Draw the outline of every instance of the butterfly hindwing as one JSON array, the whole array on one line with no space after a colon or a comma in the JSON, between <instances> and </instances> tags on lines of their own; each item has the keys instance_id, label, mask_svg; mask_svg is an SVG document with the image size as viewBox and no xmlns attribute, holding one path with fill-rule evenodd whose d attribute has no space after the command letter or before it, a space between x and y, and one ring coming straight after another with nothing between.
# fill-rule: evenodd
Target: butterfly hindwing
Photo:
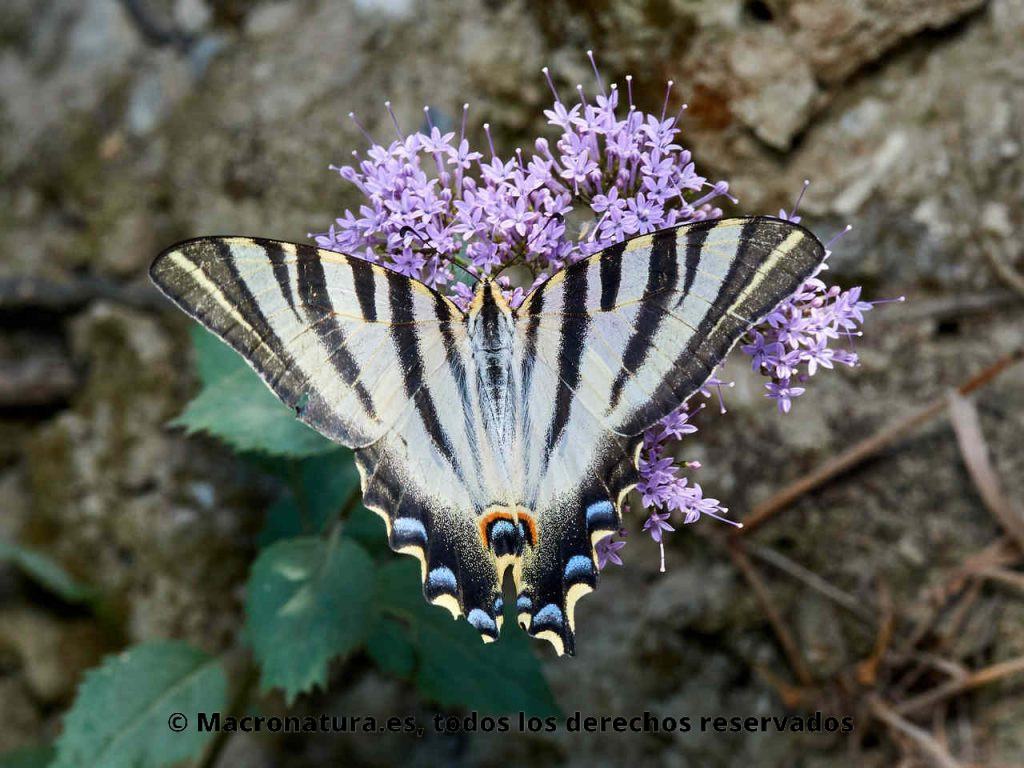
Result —
<instances>
[{"instance_id":1,"label":"butterfly hindwing","mask_svg":"<svg viewBox=\"0 0 1024 768\"><path fill-rule=\"evenodd\" d=\"M536 511L540 545L524 552L518 589L521 605L531 607L519 616L533 634L550 639L558 651L573 649L574 602L597 583L593 543L618 528L623 496L638 480L635 459L641 433L679 406L704 383L742 334L801 286L824 259L824 247L810 232L788 221L761 217L699 222L632 239L562 270L528 296L517 312L526 419L527 505Z\"/></svg>"},{"instance_id":2,"label":"butterfly hindwing","mask_svg":"<svg viewBox=\"0 0 1024 768\"><path fill-rule=\"evenodd\" d=\"M402 439L392 436L375 445L356 450L356 462L362 479L363 503L385 519L389 544L394 551L414 556L420 561L424 595L429 602L445 608L456 618L463 616L489 641L497 639L502 614L499 584L493 554L484 548L472 508L460 507L442 495L431 495L425 488L415 462L409 459L408 446Z\"/></svg>"}]
</instances>

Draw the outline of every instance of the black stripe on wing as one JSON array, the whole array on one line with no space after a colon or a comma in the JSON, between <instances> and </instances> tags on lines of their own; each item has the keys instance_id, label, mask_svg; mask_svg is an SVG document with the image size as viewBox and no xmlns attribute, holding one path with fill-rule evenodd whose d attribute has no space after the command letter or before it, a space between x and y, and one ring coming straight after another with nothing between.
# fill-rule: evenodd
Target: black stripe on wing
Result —
<instances>
[{"instance_id":1,"label":"black stripe on wing","mask_svg":"<svg viewBox=\"0 0 1024 768\"><path fill-rule=\"evenodd\" d=\"M453 313L451 303L438 294L435 300L435 316L439 323L438 327L440 332L450 373L459 393L459 405L463 414L463 427L471 455L476 476L481 476L482 470L479 445L473 407L465 365L457 347L455 336L452 330L452 323L462 320Z\"/></svg>"},{"instance_id":2,"label":"black stripe on wing","mask_svg":"<svg viewBox=\"0 0 1024 768\"><path fill-rule=\"evenodd\" d=\"M159 255L150 268L150 276L156 286L182 309L220 337L248 360L253 367L286 404L293 408L309 387L308 381L294 365L291 356L268 322L259 305L241 278L229 246L221 238L202 238L181 243Z\"/></svg>"},{"instance_id":3,"label":"black stripe on wing","mask_svg":"<svg viewBox=\"0 0 1024 768\"><path fill-rule=\"evenodd\" d=\"M786 298L794 293L815 270L824 258L824 246L810 232L790 222L769 217L754 217L743 220L737 247L718 292L695 331L655 390L647 406L637 409L621 427L624 432L638 434L677 407L702 386L742 335ZM695 233L702 251L708 247L705 241L715 227L725 224L736 225L733 220L695 224ZM785 264L777 263L770 270L765 267L785 242L793 235L802 235L785 256ZM700 268L694 239L694 250L686 249L687 263L697 262L694 272ZM755 279L759 281L754 290L749 290Z\"/></svg>"},{"instance_id":4,"label":"black stripe on wing","mask_svg":"<svg viewBox=\"0 0 1024 768\"><path fill-rule=\"evenodd\" d=\"M580 262L567 268L563 288L562 328L558 354L557 389L551 423L546 437L545 456L549 456L569 421L574 397L580 378L580 370L589 321L587 311L587 263Z\"/></svg>"},{"instance_id":5,"label":"black stripe on wing","mask_svg":"<svg viewBox=\"0 0 1024 768\"><path fill-rule=\"evenodd\" d=\"M528 319L525 337L523 359L522 382L520 396L521 401L525 402L528 396L532 382L533 371L537 358L537 339L541 320L540 315L543 311L545 294L541 291L534 291L522 307L520 311L525 311Z\"/></svg>"},{"instance_id":6,"label":"black stripe on wing","mask_svg":"<svg viewBox=\"0 0 1024 768\"><path fill-rule=\"evenodd\" d=\"M677 301L676 306L680 306L689 293L695 279L703 248L708 234L716 222L710 221L692 225L685 230L685 275L682 293Z\"/></svg>"},{"instance_id":7,"label":"black stripe on wing","mask_svg":"<svg viewBox=\"0 0 1024 768\"><path fill-rule=\"evenodd\" d=\"M272 270L279 289L295 317L301 321L291 283L288 266L289 257L285 249L285 244L277 241L260 238L253 238L252 242L262 247L272 265Z\"/></svg>"},{"instance_id":8,"label":"black stripe on wing","mask_svg":"<svg viewBox=\"0 0 1024 768\"><path fill-rule=\"evenodd\" d=\"M609 405L612 410L618 405L627 377L640 368L653 344L659 327L665 315L661 310L672 302L678 278L678 267L676 249L676 233L673 229L660 232L653 237L648 266L647 282L633 332L627 342L619 371L612 385Z\"/></svg>"},{"instance_id":9,"label":"black stripe on wing","mask_svg":"<svg viewBox=\"0 0 1024 768\"><path fill-rule=\"evenodd\" d=\"M601 310L607 312L614 308L617 300L621 281L622 255L625 249L626 243L622 242L607 249L603 252L600 261L601 294L600 301Z\"/></svg>"},{"instance_id":10,"label":"black stripe on wing","mask_svg":"<svg viewBox=\"0 0 1024 768\"><path fill-rule=\"evenodd\" d=\"M370 263L362 260L353 259L349 262L352 271L354 288L364 321L369 322L377 322L376 296L375 292L376 284L373 268Z\"/></svg>"},{"instance_id":11,"label":"black stripe on wing","mask_svg":"<svg viewBox=\"0 0 1024 768\"><path fill-rule=\"evenodd\" d=\"M320 341L328 352L328 360L347 385L353 388L362 407L370 418L376 418L372 397L360 379L361 371L347 344L344 327L335 315L334 305L327 289L325 271L316 249L309 246L297 246L297 277L299 296L309 325L314 328Z\"/></svg>"},{"instance_id":12,"label":"black stripe on wing","mask_svg":"<svg viewBox=\"0 0 1024 768\"><path fill-rule=\"evenodd\" d=\"M412 400L427 433L438 450L447 461L460 481L465 481L464 471L447 434L439 418L435 402L425 380L423 360L419 348L419 337L413 311L412 286L408 279L397 273L388 273L388 284L391 313L391 334L400 365L400 371L407 396Z\"/></svg>"}]
</instances>

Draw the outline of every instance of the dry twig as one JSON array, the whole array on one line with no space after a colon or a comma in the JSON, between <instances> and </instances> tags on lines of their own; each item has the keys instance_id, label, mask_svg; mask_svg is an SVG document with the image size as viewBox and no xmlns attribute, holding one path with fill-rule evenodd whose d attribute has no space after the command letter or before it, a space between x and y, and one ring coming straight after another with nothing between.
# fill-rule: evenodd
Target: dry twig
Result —
<instances>
[{"instance_id":1,"label":"dry twig","mask_svg":"<svg viewBox=\"0 0 1024 768\"><path fill-rule=\"evenodd\" d=\"M981 428L977 410L973 403L953 390L948 396L950 417L960 450L969 473L986 507L1016 544L1020 551L1024 554L1024 511L1004 494L990 459Z\"/></svg>"},{"instance_id":2,"label":"dry twig","mask_svg":"<svg viewBox=\"0 0 1024 768\"><path fill-rule=\"evenodd\" d=\"M892 729L907 737L929 756L934 764L940 768L960 768L960 765L936 739L926 731L908 721L876 695L872 694L868 699L869 708L873 715Z\"/></svg>"},{"instance_id":3,"label":"dry twig","mask_svg":"<svg viewBox=\"0 0 1024 768\"><path fill-rule=\"evenodd\" d=\"M909 699L895 706L895 711L900 714L908 714L947 700L966 692L1003 679L1016 674L1024 673L1024 657L1019 657L1008 661L998 663L950 681Z\"/></svg>"},{"instance_id":4,"label":"dry twig","mask_svg":"<svg viewBox=\"0 0 1024 768\"><path fill-rule=\"evenodd\" d=\"M931 590L928 600L929 610L920 618L912 631L901 644L898 653L909 654L917 647L933 628L951 598L960 593L968 579L984 572L989 568L1013 564L1020 557L1011 547L1007 539L1001 538L967 558L962 565L953 572L943 584Z\"/></svg>"},{"instance_id":5,"label":"dry twig","mask_svg":"<svg viewBox=\"0 0 1024 768\"><path fill-rule=\"evenodd\" d=\"M813 683L813 678L805 663L799 647L777 609L760 575L748 556L740 541L733 540L727 542L727 550L734 563L748 582L767 617L780 643L794 673L801 684L810 687Z\"/></svg>"},{"instance_id":6,"label":"dry twig","mask_svg":"<svg viewBox=\"0 0 1024 768\"><path fill-rule=\"evenodd\" d=\"M997 566L993 566L977 572L978 577L987 579L1008 585L1024 592L1024 574L1007 568Z\"/></svg>"},{"instance_id":7,"label":"dry twig","mask_svg":"<svg viewBox=\"0 0 1024 768\"><path fill-rule=\"evenodd\" d=\"M857 681L862 685L868 687L874 685L877 677L878 665L888 649L891 641L894 623L894 615L891 594L884 582L879 581L879 601L882 611L882 616L875 645L870 656L858 664L856 670Z\"/></svg>"},{"instance_id":8,"label":"dry twig","mask_svg":"<svg viewBox=\"0 0 1024 768\"><path fill-rule=\"evenodd\" d=\"M1008 260L1004 258L999 247L991 237L982 237L982 251L996 275L1005 284L1019 295L1024 298L1024 277Z\"/></svg>"},{"instance_id":9,"label":"dry twig","mask_svg":"<svg viewBox=\"0 0 1024 768\"><path fill-rule=\"evenodd\" d=\"M862 602L852 595L836 587L813 571L786 557L773 548L752 544L748 544L748 551L759 559L770 564L800 581L808 587L836 603L867 623L874 623L876 617Z\"/></svg>"}]
</instances>

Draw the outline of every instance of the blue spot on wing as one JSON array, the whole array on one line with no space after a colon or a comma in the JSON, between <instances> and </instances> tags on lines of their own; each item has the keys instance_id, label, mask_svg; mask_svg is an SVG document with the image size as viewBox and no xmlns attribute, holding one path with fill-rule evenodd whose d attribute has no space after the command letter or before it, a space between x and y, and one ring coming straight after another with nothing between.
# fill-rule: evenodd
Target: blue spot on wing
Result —
<instances>
[{"instance_id":1,"label":"blue spot on wing","mask_svg":"<svg viewBox=\"0 0 1024 768\"><path fill-rule=\"evenodd\" d=\"M593 573L593 565L590 559L581 555L575 555L568 562L564 570L564 579L567 581L575 581L584 578L589 578Z\"/></svg>"},{"instance_id":2,"label":"blue spot on wing","mask_svg":"<svg viewBox=\"0 0 1024 768\"><path fill-rule=\"evenodd\" d=\"M517 533L516 527L511 521L503 520L498 520L491 525L489 535L490 537L489 544L497 556L500 556L517 553L517 550L521 548L520 539Z\"/></svg>"},{"instance_id":3,"label":"blue spot on wing","mask_svg":"<svg viewBox=\"0 0 1024 768\"><path fill-rule=\"evenodd\" d=\"M427 579L427 585L432 589L447 591L453 593L457 592L457 583L456 578L452 570L446 567L438 567L429 572Z\"/></svg>"},{"instance_id":4,"label":"blue spot on wing","mask_svg":"<svg viewBox=\"0 0 1024 768\"><path fill-rule=\"evenodd\" d=\"M563 624L563 616L561 608L555 604L551 603L546 605L537 612L533 618L533 622L534 626L546 624L551 624L559 626Z\"/></svg>"},{"instance_id":5,"label":"blue spot on wing","mask_svg":"<svg viewBox=\"0 0 1024 768\"><path fill-rule=\"evenodd\" d=\"M467 621L480 632L491 634L497 632L497 626L494 620L486 612L479 608L473 608L467 616Z\"/></svg>"},{"instance_id":6,"label":"blue spot on wing","mask_svg":"<svg viewBox=\"0 0 1024 768\"><path fill-rule=\"evenodd\" d=\"M602 500L593 503L588 506L586 512L586 518L588 529L592 530L600 528L614 528L617 523L613 506L610 500Z\"/></svg>"},{"instance_id":7,"label":"blue spot on wing","mask_svg":"<svg viewBox=\"0 0 1024 768\"><path fill-rule=\"evenodd\" d=\"M532 601L530 597L526 595L520 595L517 599L516 607L519 612L528 612L532 610Z\"/></svg>"},{"instance_id":8,"label":"blue spot on wing","mask_svg":"<svg viewBox=\"0 0 1024 768\"><path fill-rule=\"evenodd\" d=\"M516 532L516 529L510 521L504 520L499 520L492 525L491 534L492 539L504 536L515 536Z\"/></svg>"},{"instance_id":9,"label":"blue spot on wing","mask_svg":"<svg viewBox=\"0 0 1024 768\"><path fill-rule=\"evenodd\" d=\"M421 521L414 518L406 517L395 518L392 524L393 529L397 538L410 539L416 539L424 543L427 541L427 533L425 527Z\"/></svg>"}]
</instances>

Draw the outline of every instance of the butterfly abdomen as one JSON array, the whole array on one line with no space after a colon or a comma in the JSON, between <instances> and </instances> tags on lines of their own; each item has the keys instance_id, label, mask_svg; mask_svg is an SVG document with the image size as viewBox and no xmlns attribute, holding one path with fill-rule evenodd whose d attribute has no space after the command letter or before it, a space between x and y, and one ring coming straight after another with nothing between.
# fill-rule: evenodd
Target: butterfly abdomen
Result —
<instances>
[{"instance_id":1,"label":"butterfly abdomen","mask_svg":"<svg viewBox=\"0 0 1024 768\"><path fill-rule=\"evenodd\" d=\"M502 470L499 474L503 490L509 490L509 473L506 468L507 460L514 449L515 429L519 413L514 386L513 353L515 338L514 318L496 283L483 280L478 286L466 319L471 357L476 374L475 379L484 432L488 439L488 446Z\"/></svg>"}]
</instances>

